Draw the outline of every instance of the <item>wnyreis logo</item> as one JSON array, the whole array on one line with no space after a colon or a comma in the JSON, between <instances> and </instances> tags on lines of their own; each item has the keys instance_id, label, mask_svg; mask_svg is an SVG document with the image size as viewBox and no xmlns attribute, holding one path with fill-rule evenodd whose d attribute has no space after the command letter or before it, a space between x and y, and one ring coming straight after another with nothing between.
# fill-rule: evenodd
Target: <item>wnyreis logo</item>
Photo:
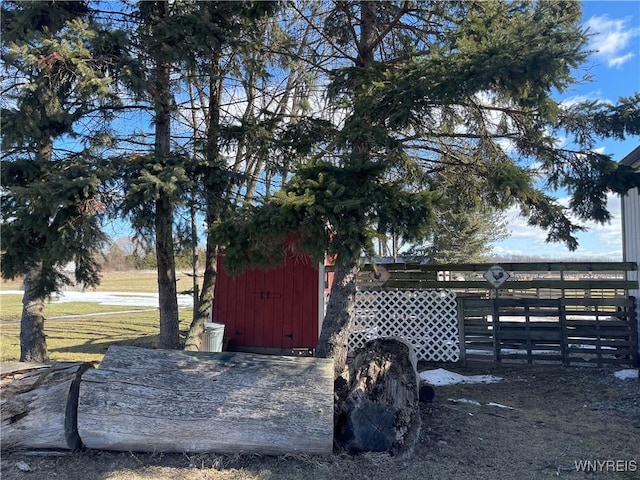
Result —
<instances>
[{"instance_id":1,"label":"wnyreis logo","mask_svg":"<svg viewBox=\"0 0 640 480\"><path fill-rule=\"evenodd\" d=\"M575 460L575 467L578 472L638 472L638 462L635 460Z\"/></svg>"}]
</instances>

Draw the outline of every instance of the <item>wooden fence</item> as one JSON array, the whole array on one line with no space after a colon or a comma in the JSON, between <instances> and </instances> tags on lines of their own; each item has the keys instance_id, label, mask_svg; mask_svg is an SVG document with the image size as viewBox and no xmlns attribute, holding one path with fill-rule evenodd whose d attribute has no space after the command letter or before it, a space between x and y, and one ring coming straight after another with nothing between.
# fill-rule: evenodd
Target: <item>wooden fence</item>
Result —
<instances>
[{"instance_id":1,"label":"wooden fence","mask_svg":"<svg viewBox=\"0 0 640 480\"><path fill-rule=\"evenodd\" d=\"M487 360L499 362L560 363L564 365L591 364L601 367L605 365L638 365L638 354L635 302L633 297L618 297L607 299L586 298L582 299L507 299L503 298L485 299L465 297L459 299L460 330L462 360Z\"/></svg>"},{"instance_id":2,"label":"wooden fence","mask_svg":"<svg viewBox=\"0 0 640 480\"><path fill-rule=\"evenodd\" d=\"M609 364L638 366L638 331L635 301L627 292L638 288L638 281L628 279L627 272L637 270L637 265L632 262L548 262L544 263L499 263L509 278L498 288L493 288L483 276L494 264L427 265L419 264L395 263L364 267L358 279L358 288L362 290L415 289L445 289L455 291L458 297L461 360L487 360L501 362L547 363L608 365Z\"/></svg>"},{"instance_id":3,"label":"wooden fence","mask_svg":"<svg viewBox=\"0 0 640 480\"><path fill-rule=\"evenodd\" d=\"M370 264L364 266L358 279L358 288L363 289L392 289L396 288L423 289L449 289L463 295L480 295L485 297L530 298L608 298L616 296L625 296L627 291L637 288L638 282L627 278L626 272L638 270L635 262L544 262L542 263L498 263L510 276L500 288L494 289L483 276L495 263L434 265L403 263L393 263L377 265L377 273Z\"/></svg>"}]
</instances>

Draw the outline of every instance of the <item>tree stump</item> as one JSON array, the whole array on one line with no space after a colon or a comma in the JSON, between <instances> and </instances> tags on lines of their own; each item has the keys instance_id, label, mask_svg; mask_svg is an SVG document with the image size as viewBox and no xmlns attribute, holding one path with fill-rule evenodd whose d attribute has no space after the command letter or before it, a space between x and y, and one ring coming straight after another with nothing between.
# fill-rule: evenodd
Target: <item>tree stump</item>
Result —
<instances>
[{"instance_id":1,"label":"tree stump","mask_svg":"<svg viewBox=\"0 0 640 480\"><path fill-rule=\"evenodd\" d=\"M74 450L82 446L77 428L77 409L79 384L82 374L93 365L86 363L64 363L42 364L16 362L3 365L0 383L2 394L0 405L2 432L1 439L1 448L54 449Z\"/></svg>"},{"instance_id":2,"label":"tree stump","mask_svg":"<svg viewBox=\"0 0 640 480\"><path fill-rule=\"evenodd\" d=\"M350 380L345 398L338 401L337 410L336 443L350 453L368 452L388 452L393 455L409 456L418 438L421 424L418 391L417 363L413 347L404 340L397 338L384 338L370 341L362 348L358 350L350 370Z\"/></svg>"}]
</instances>

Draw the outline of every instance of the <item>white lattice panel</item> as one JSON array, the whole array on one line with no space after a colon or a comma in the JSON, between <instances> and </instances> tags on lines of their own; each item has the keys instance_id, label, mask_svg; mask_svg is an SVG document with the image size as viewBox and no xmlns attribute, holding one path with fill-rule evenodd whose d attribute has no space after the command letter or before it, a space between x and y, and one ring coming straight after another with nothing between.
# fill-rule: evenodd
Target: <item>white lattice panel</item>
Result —
<instances>
[{"instance_id":1,"label":"white lattice panel","mask_svg":"<svg viewBox=\"0 0 640 480\"><path fill-rule=\"evenodd\" d=\"M348 345L352 350L363 346L369 340L380 337L397 336L409 341L414 347L418 360L441 362L454 362L459 360L460 352L456 294L450 291L402 290L391 290L387 291L358 291L356 297L355 314Z\"/></svg>"}]
</instances>

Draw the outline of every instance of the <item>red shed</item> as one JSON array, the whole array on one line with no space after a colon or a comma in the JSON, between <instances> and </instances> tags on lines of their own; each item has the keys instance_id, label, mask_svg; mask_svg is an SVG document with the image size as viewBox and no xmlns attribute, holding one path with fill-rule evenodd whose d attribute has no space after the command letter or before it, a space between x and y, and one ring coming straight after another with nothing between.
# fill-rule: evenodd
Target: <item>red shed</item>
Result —
<instances>
[{"instance_id":1,"label":"red shed","mask_svg":"<svg viewBox=\"0 0 640 480\"><path fill-rule=\"evenodd\" d=\"M230 350L250 351L264 353L293 354L310 354L316 347L324 311L325 277L324 266L316 265L308 258L286 258L281 266L270 269L252 268L235 277L226 274L219 256L212 320L225 325L225 343Z\"/></svg>"}]
</instances>

